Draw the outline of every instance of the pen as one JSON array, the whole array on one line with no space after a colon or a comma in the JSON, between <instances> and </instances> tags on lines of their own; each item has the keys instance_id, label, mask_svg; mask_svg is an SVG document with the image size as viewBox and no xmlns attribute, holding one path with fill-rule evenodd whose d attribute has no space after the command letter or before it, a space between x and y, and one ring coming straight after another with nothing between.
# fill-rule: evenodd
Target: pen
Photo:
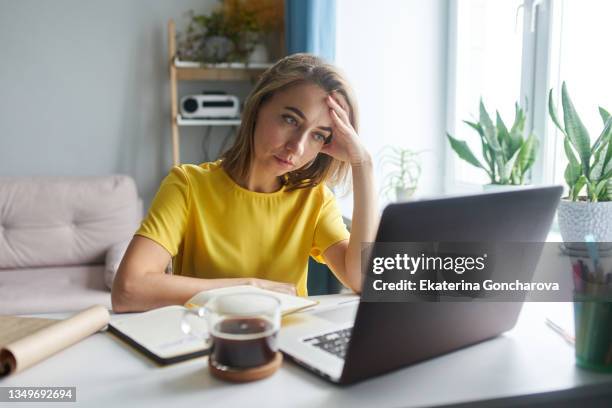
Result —
<instances>
[{"instance_id":1,"label":"pen","mask_svg":"<svg viewBox=\"0 0 612 408\"><path fill-rule=\"evenodd\" d=\"M573 336L568 333L562 328L556 324L551 320L549 318L545 318L545 322L548 327L558 334L569 344L573 346L575 344L575 340L574 336Z\"/></svg>"},{"instance_id":2,"label":"pen","mask_svg":"<svg viewBox=\"0 0 612 408\"><path fill-rule=\"evenodd\" d=\"M593 272L596 283L604 283L604 279L603 272L599 266L599 257L598 253L597 244L593 235L589 234L584 237L585 241L589 255L593 263Z\"/></svg>"}]
</instances>

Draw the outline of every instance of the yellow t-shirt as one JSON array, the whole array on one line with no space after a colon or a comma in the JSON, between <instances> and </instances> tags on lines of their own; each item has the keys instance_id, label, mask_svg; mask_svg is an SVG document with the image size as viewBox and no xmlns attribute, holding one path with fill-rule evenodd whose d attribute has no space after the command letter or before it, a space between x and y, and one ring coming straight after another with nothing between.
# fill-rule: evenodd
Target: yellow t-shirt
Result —
<instances>
[{"instance_id":1,"label":"yellow t-shirt","mask_svg":"<svg viewBox=\"0 0 612 408\"><path fill-rule=\"evenodd\" d=\"M295 284L299 296L307 296L307 268L309 255L319 262L324 263L322 255L331 245L350 237L344 224L333 193L323 184L310 188L287 192L282 189L273 193L258 193L242 188L233 181L218 162L175 166L163 181L146 216L136 234L149 238L163 246L173 257L173 274L201 278L222 278L253 277Z\"/></svg>"}]
</instances>

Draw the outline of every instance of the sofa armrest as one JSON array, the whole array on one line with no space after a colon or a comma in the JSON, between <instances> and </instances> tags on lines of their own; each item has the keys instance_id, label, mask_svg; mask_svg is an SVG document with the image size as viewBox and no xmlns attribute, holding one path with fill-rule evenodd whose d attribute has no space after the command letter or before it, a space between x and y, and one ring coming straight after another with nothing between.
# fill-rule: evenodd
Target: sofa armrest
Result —
<instances>
[{"instance_id":1,"label":"sofa armrest","mask_svg":"<svg viewBox=\"0 0 612 408\"><path fill-rule=\"evenodd\" d=\"M104 279L106 286L110 289L112 289L112 285L116 274L122 259L126 251L131 239L127 240L116 243L109 248L106 254L105 262Z\"/></svg>"},{"instance_id":2,"label":"sofa armrest","mask_svg":"<svg viewBox=\"0 0 612 408\"><path fill-rule=\"evenodd\" d=\"M106 254L104 276L105 285L110 289L112 289L113 282L121 262L131 241L131 237L130 239L116 243L109 248ZM172 274L172 259L165 270L165 274Z\"/></svg>"}]
</instances>

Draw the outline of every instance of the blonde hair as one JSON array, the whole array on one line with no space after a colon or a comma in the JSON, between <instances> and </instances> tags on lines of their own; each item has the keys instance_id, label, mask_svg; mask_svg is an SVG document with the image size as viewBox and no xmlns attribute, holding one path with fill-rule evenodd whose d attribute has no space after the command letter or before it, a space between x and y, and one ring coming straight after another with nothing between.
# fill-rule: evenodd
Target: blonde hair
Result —
<instances>
[{"instance_id":1,"label":"blonde hair","mask_svg":"<svg viewBox=\"0 0 612 408\"><path fill-rule=\"evenodd\" d=\"M343 96L348 106L350 122L354 129L358 131L358 118L356 102L349 84L338 70L318 57L310 54L298 53L283 58L264 72L252 90L245 103L240 127L234 145L222 155L222 166L228 173L241 178L247 178L254 152L254 136L257 118L260 109L275 93L303 83L312 83L319 86L328 93L335 91ZM281 181L288 191L315 186L323 182L331 186L346 184L348 177L350 165L320 152L312 162L283 176Z\"/></svg>"}]
</instances>

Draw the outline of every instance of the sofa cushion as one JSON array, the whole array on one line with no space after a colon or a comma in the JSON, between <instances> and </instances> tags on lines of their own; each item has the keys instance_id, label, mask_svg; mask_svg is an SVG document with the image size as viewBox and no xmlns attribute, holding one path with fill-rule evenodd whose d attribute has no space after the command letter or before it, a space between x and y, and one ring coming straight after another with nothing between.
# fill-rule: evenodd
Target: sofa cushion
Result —
<instances>
[{"instance_id":1,"label":"sofa cushion","mask_svg":"<svg viewBox=\"0 0 612 408\"><path fill-rule=\"evenodd\" d=\"M110 292L105 286L103 273L104 265L86 265L82 266L54 267L43 268L0 270L0 314L19 314L64 312L81 310L95 304L100 304L110 309L111 305Z\"/></svg>"},{"instance_id":2,"label":"sofa cushion","mask_svg":"<svg viewBox=\"0 0 612 408\"><path fill-rule=\"evenodd\" d=\"M99 177L0 177L0 269L92 264L103 263L106 251L112 244L130 238L137 228L142 217L142 208L133 179L128 176L114 175Z\"/></svg>"}]
</instances>

